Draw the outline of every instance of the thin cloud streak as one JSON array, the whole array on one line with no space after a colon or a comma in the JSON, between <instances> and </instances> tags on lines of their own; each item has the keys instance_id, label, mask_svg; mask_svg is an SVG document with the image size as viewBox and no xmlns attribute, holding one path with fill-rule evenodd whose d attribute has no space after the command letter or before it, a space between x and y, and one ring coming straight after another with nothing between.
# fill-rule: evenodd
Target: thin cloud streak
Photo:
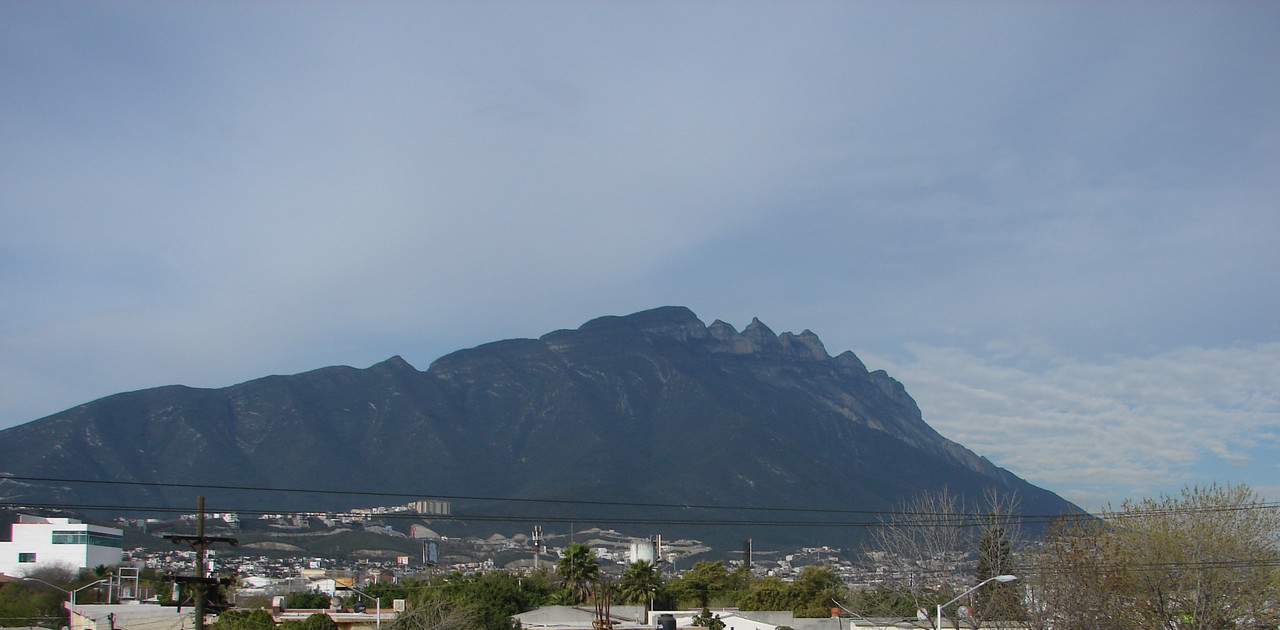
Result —
<instances>
[{"instance_id":1,"label":"thin cloud streak","mask_svg":"<svg viewBox=\"0 0 1280 630\"><path fill-rule=\"evenodd\" d=\"M1148 357L1111 357L1099 362L1065 357L1038 340L1026 343L1005 343L980 351L913 344L910 359L885 365L918 400L927 421L941 432L998 463L1089 507L1172 487L1217 482L1253 482L1265 487L1280 449L1280 342L1223 348L1180 348Z\"/></svg>"}]
</instances>

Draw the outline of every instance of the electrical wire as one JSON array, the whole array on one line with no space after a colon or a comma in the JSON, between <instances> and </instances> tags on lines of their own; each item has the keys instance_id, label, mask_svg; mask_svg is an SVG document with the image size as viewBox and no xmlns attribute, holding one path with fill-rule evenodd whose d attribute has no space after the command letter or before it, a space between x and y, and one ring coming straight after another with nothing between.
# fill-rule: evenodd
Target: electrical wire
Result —
<instances>
[{"instance_id":1,"label":"electrical wire","mask_svg":"<svg viewBox=\"0 0 1280 630\"><path fill-rule=\"evenodd\" d=\"M426 496L446 500L551 505L649 508L715 511L719 510L823 514L860 515L876 517L868 520L798 520L660 518L552 514L520 515L468 514L430 515L389 513L375 515L383 519L418 519L489 522L550 522L561 523L588 520L609 524L786 527L876 527L885 526L908 527L982 527L991 524L990 514L911 511L881 511L794 507L717 505L559 499L512 498L481 496L336 490L305 488L280 488L226 485L79 479L5 475L1 479L54 483L76 483L142 487L204 489L299 494L319 494L405 498ZM1280 509L1280 502L1252 502L1241 505L1172 507L1104 513L1101 517L1082 512L1052 515L1040 514L1013 514L1000 517L1001 524L1035 525L1129 519L1166 515ZM165 513L189 513L189 509L161 506L65 504L0 503L12 507L98 511L145 511ZM321 513L315 510L295 510L248 508L226 508L219 511L249 514L279 514L300 515ZM368 515L352 512L325 511L342 517L358 518Z\"/></svg>"}]
</instances>

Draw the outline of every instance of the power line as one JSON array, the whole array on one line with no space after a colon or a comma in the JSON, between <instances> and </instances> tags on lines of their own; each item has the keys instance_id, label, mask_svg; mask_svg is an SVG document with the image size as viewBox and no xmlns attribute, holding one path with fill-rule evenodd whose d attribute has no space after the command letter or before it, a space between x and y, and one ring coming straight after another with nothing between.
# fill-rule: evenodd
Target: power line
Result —
<instances>
[{"instance_id":1,"label":"power line","mask_svg":"<svg viewBox=\"0 0 1280 630\"><path fill-rule=\"evenodd\" d=\"M873 516L875 520L842 521L820 520L775 520L648 518L575 515L571 517L555 515L421 515L379 514L378 518L420 518L504 522L567 522L586 519L608 523L631 524L792 526L842 526L865 527L890 526L919 527L933 526L978 527L990 524L991 514L980 512L877 511L824 508L720 505L507 497L316 489L312 488L280 488L210 484L77 479L45 477L5 476L0 479L58 483L76 483L159 488L194 488L252 492L318 494L404 498L427 496L438 499L544 505L658 508L688 510L718 510L851 515ZM1016 514L1001 516L1002 521L1012 524L1038 524L1106 521L1167 515L1279 509L1280 502L1253 502L1240 505L1214 506L1183 506L1105 513L1100 516L1080 512L1051 515L1043 514ZM183 512L187 510L158 506L77 505L69 504L24 504L30 507L73 510ZM228 509L220 510L254 514L308 514L317 510ZM352 512L330 512L355 516ZM0 504L14 506L12 502Z\"/></svg>"},{"instance_id":2,"label":"power line","mask_svg":"<svg viewBox=\"0 0 1280 630\"><path fill-rule=\"evenodd\" d=\"M532 498L440 494L427 492L388 492L297 488L281 488L208 484L77 479L17 476L5 476L0 479L60 483L77 483L168 488L205 489L264 492L276 492L405 498L426 497L458 501L474 501L520 503L609 506L618 507L669 508L681 509L773 511L879 515L893 512L823 508L752 506L612 501L568 499ZM944 513L916 513L921 515L952 516Z\"/></svg>"},{"instance_id":3,"label":"power line","mask_svg":"<svg viewBox=\"0 0 1280 630\"><path fill-rule=\"evenodd\" d=\"M631 517L610 516L556 515L545 514L527 515L465 514L433 515L411 514L388 514L368 515L349 512L324 512L338 517L359 518L375 517L379 519L473 521L479 522L566 523L589 521L610 524L682 525L717 526L735 525L740 526L780 526L823 527L830 526L853 527L873 527L902 524L875 520L855 521L809 520L717 519ZM164 506L140 506L136 505L0 503L13 508L54 509L78 511L189 513L191 510ZM318 513L313 510L293 510L225 507L218 511L242 514L278 514L299 516ZM931 520L916 525L932 525ZM976 526L981 524L976 522L969 525Z\"/></svg>"}]
</instances>

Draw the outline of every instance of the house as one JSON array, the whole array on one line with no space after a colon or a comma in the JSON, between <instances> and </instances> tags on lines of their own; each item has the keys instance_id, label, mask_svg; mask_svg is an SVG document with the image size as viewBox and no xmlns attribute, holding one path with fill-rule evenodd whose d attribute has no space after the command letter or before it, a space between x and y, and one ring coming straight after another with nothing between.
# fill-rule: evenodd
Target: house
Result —
<instances>
[{"instance_id":1,"label":"house","mask_svg":"<svg viewBox=\"0 0 1280 630\"><path fill-rule=\"evenodd\" d=\"M68 601L64 605L70 612L70 630L111 630L115 629L182 630L189 629L194 626L193 608L189 607L164 606L134 602L122 604L78 604L73 608Z\"/></svg>"},{"instance_id":2,"label":"house","mask_svg":"<svg viewBox=\"0 0 1280 630\"><path fill-rule=\"evenodd\" d=\"M834 617L818 618L796 618L791 611L745 611L730 608L709 610L725 624L725 630L777 630L782 627L797 630L901 630L909 628L926 628L916 619L854 619ZM595 612L591 606L547 606L513 616L524 629L571 630L594 630ZM646 616L641 606L613 606L610 611L615 629L624 630L643 628L650 630L658 626L657 620L660 615L672 615L678 630L694 629L693 620L702 610L652 611Z\"/></svg>"},{"instance_id":3,"label":"house","mask_svg":"<svg viewBox=\"0 0 1280 630\"><path fill-rule=\"evenodd\" d=\"M512 616L520 623L520 627L527 630L536 628L556 630L594 630L595 611L593 606L544 606ZM612 606L609 615L616 629L650 628L645 622L643 606Z\"/></svg>"},{"instance_id":4,"label":"house","mask_svg":"<svg viewBox=\"0 0 1280 630\"><path fill-rule=\"evenodd\" d=\"M289 610L273 610L271 614L277 624L284 621L304 621L312 615L318 613L325 614L332 619L340 630L377 630L394 622L400 613L396 609L376 611L370 609L363 612L355 612L313 609L293 609Z\"/></svg>"},{"instance_id":5,"label":"house","mask_svg":"<svg viewBox=\"0 0 1280 630\"><path fill-rule=\"evenodd\" d=\"M0 573L15 576L25 575L40 566L60 566L76 570L101 566L112 567L123 561L123 530L88 524L69 518L51 518L19 514L17 523L12 524L10 542L0 542Z\"/></svg>"}]
</instances>

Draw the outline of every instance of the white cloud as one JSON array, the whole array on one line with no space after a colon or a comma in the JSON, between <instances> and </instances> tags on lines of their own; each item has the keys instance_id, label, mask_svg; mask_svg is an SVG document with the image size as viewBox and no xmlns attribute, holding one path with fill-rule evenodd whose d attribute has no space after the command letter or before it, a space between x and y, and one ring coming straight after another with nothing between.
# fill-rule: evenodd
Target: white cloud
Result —
<instances>
[{"instance_id":1,"label":"white cloud","mask_svg":"<svg viewBox=\"0 0 1280 630\"><path fill-rule=\"evenodd\" d=\"M1145 357L1117 356L1092 362L1053 352L1043 340L995 342L984 352L919 344L907 346L911 358L897 362L869 356L869 364L881 365L906 385L921 407L926 420L940 432L1035 483L1086 502L1086 508L1154 492L1175 492L1181 485L1211 482L1269 483L1280 448L1276 435L1280 422L1280 342L1213 348L1185 347Z\"/></svg>"}]
</instances>

